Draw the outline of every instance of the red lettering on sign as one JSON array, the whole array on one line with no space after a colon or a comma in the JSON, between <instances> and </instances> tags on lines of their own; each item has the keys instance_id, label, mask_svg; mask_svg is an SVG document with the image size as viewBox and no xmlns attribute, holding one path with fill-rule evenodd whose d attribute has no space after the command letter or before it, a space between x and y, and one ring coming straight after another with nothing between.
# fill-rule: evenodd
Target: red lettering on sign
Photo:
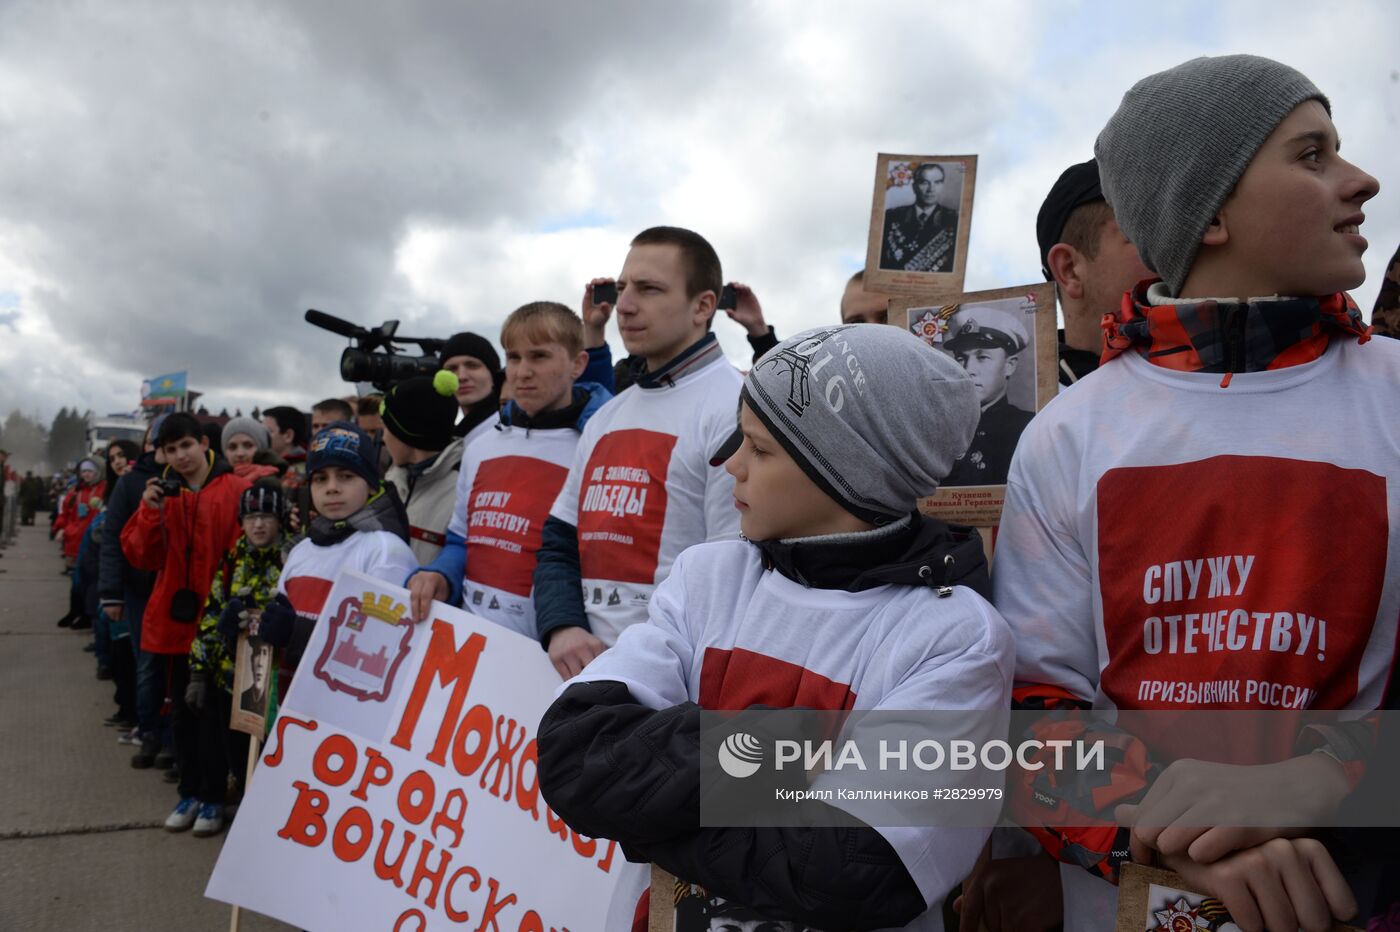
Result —
<instances>
[{"instance_id":1,"label":"red lettering on sign","mask_svg":"<svg viewBox=\"0 0 1400 932\"><path fill-rule=\"evenodd\" d=\"M412 737L424 704L436 678L443 686L454 686L433 750L427 756L428 760L440 765L445 764L446 754L482 651L486 645L486 638L478 633L471 634L459 650L456 645L452 625L435 618L432 623L432 633L418 676L396 732L390 743L406 750L411 750Z\"/></svg>"}]
</instances>

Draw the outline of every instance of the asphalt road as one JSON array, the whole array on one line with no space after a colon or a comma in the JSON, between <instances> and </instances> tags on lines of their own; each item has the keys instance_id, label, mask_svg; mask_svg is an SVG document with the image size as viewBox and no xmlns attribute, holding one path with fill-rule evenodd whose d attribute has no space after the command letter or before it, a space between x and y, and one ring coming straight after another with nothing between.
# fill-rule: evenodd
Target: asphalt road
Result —
<instances>
[{"instance_id":1,"label":"asphalt road","mask_svg":"<svg viewBox=\"0 0 1400 932\"><path fill-rule=\"evenodd\" d=\"M128 765L134 749L117 743L118 731L101 723L114 709L111 682L96 680L93 656L81 649L91 636L54 626L66 609L68 585L57 546L47 539L47 527L21 527L17 542L0 552L0 782L0 932L80 932L84 930L158 932L230 929L231 908L202 896L224 836L202 838L165 832L160 825L179 798L158 770L135 770ZM292 927L244 911L239 928L251 932Z\"/></svg>"}]
</instances>

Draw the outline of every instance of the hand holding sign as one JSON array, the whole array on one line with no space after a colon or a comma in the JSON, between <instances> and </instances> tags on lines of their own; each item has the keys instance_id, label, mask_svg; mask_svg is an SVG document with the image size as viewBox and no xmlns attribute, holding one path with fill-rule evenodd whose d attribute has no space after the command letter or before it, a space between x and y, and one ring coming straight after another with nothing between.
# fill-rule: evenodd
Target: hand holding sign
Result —
<instances>
[{"instance_id":1,"label":"hand holding sign","mask_svg":"<svg viewBox=\"0 0 1400 932\"><path fill-rule=\"evenodd\" d=\"M426 569L416 573L409 579L407 587L410 593L411 617L416 622L427 620L433 601L445 601L450 592L447 580L440 573Z\"/></svg>"}]
</instances>

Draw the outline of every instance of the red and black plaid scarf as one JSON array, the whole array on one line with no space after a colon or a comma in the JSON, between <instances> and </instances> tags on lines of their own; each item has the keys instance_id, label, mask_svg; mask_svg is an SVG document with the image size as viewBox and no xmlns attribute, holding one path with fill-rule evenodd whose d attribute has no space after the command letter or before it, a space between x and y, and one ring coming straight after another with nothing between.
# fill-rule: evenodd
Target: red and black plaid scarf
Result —
<instances>
[{"instance_id":1,"label":"red and black plaid scarf","mask_svg":"<svg viewBox=\"0 0 1400 932\"><path fill-rule=\"evenodd\" d=\"M1153 364L1177 371L1223 373L1222 387L1226 387L1234 373L1273 370L1306 363L1322 356L1332 338L1345 335L1366 343L1372 331L1362 321L1359 309L1345 292L1319 298L1287 298L1257 302L1225 302L1211 301L1152 306L1146 294L1151 281L1140 283L1131 293L1125 293L1119 310L1104 316L1102 324L1105 340L1100 365L1132 348Z\"/></svg>"}]
</instances>

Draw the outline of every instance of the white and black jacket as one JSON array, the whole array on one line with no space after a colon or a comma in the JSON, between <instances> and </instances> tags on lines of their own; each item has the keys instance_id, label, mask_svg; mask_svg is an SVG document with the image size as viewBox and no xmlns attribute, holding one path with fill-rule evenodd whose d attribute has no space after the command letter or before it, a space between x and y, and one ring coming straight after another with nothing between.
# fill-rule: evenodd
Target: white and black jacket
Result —
<instances>
[{"instance_id":1,"label":"white and black jacket","mask_svg":"<svg viewBox=\"0 0 1400 932\"><path fill-rule=\"evenodd\" d=\"M625 630L616 644L565 686L539 726L540 786L552 809L583 835L618 839L630 860L648 861L769 917L801 921L821 929L942 928L939 905L949 889L968 873L988 831L944 828L706 828L699 826L700 710L799 707L849 709L1008 709L1015 652L1006 624L981 594L989 591L985 561L977 534L914 515L910 523L850 538L755 544L730 540L699 545L683 553L652 599L649 620ZM954 587L945 599L936 592L944 584Z\"/></svg>"}]
</instances>

